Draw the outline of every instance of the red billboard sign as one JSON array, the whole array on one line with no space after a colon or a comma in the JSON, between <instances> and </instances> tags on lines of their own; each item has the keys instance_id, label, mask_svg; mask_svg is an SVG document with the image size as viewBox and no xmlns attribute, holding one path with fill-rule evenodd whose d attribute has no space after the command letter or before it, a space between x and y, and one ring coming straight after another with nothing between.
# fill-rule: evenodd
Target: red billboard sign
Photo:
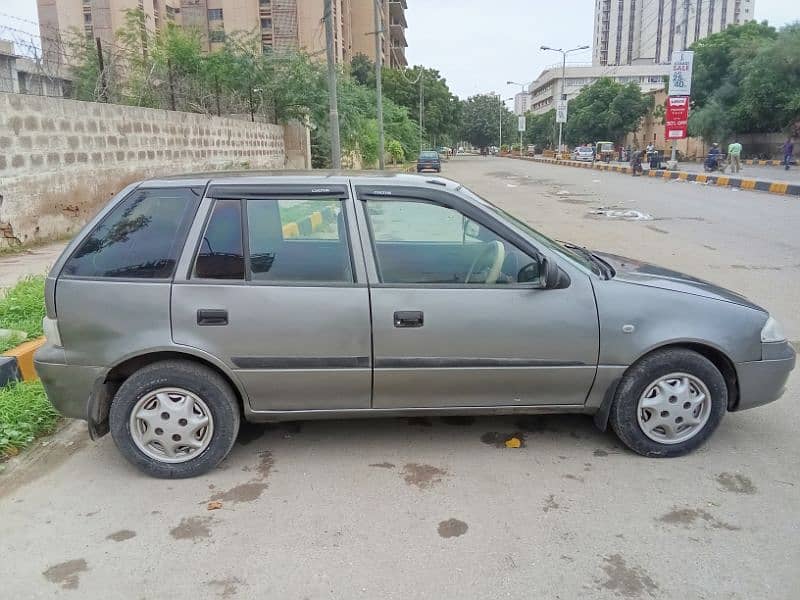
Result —
<instances>
[{"instance_id":1,"label":"red billboard sign","mask_svg":"<svg viewBox=\"0 0 800 600\"><path fill-rule=\"evenodd\" d=\"M687 130L689 111L689 96L671 96L667 98L666 106L665 125L665 138L668 140L682 139L687 137Z\"/></svg>"}]
</instances>

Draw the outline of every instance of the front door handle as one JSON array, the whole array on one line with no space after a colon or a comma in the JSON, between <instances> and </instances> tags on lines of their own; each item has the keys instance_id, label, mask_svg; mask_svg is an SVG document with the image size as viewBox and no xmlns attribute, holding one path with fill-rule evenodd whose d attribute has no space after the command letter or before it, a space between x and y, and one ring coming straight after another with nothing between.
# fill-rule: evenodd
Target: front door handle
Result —
<instances>
[{"instance_id":1,"label":"front door handle","mask_svg":"<svg viewBox=\"0 0 800 600\"><path fill-rule=\"evenodd\" d=\"M397 328L407 328L422 327L424 324L424 315L422 311L396 311L394 314L394 326Z\"/></svg>"},{"instance_id":2,"label":"front door handle","mask_svg":"<svg viewBox=\"0 0 800 600\"><path fill-rule=\"evenodd\" d=\"M197 324L201 326L224 326L228 325L228 312L224 309L197 309Z\"/></svg>"}]
</instances>

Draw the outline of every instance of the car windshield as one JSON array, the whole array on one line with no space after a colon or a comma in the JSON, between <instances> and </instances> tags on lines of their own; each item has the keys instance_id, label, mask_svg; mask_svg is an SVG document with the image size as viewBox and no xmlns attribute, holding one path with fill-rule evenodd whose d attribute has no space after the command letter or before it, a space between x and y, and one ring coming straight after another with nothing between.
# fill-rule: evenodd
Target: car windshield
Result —
<instances>
[{"instance_id":1,"label":"car windshield","mask_svg":"<svg viewBox=\"0 0 800 600\"><path fill-rule=\"evenodd\" d=\"M525 223L507 212L503 210L464 186L462 185L457 188L457 191L463 194L483 207L502 219L510 222L532 238L537 242L555 252L566 257L598 275L603 275L600 267L586 256L563 245L535 230Z\"/></svg>"},{"instance_id":2,"label":"car windshield","mask_svg":"<svg viewBox=\"0 0 800 600\"><path fill-rule=\"evenodd\" d=\"M426 151L420 153L420 158L425 159L438 158L438 153L433 151Z\"/></svg>"}]
</instances>

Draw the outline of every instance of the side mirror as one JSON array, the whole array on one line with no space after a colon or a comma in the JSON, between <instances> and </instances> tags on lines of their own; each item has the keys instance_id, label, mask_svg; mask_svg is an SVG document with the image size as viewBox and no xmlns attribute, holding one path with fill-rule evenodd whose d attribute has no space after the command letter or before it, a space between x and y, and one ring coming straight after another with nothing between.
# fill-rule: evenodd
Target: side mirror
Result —
<instances>
[{"instance_id":1,"label":"side mirror","mask_svg":"<svg viewBox=\"0 0 800 600\"><path fill-rule=\"evenodd\" d=\"M539 257L537 261L529 263L521 268L516 279L518 283L524 283L539 282L542 289L552 289L558 287L561 276L558 266L555 262L544 257Z\"/></svg>"}]
</instances>

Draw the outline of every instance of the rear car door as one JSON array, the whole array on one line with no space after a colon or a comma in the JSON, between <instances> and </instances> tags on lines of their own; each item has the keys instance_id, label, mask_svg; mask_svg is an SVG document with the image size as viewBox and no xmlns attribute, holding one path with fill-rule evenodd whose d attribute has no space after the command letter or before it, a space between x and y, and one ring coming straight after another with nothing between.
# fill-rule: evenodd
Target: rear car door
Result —
<instances>
[{"instance_id":1,"label":"rear car door","mask_svg":"<svg viewBox=\"0 0 800 600\"><path fill-rule=\"evenodd\" d=\"M589 277L578 270L571 274L568 288L543 290L534 276L520 282L519 275L536 260L537 249L509 239L499 223L475 212L474 207L465 215L464 201L444 191L416 188L356 186L359 221L365 224L361 237L372 244L367 259L372 305L374 373L373 380L373 408L398 408L558 405L583 405L596 373L599 339L596 307Z\"/></svg>"},{"instance_id":2,"label":"rear car door","mask_svg":"<svg viewBox=\"0 0 800 600\"><path fill-rule=\"evenodd\" d=\"M189 243L194 242L173 285L172 302L173 337L176 343L198 348L224 361L244 384L253 411L290 411L369 408L371 390L371 346L369 300L361 251L350 242L357 237L347 186L271 185L211 185L202 204L208 215L205 223L196 223Z\"/></svg>"}]
</instances>

